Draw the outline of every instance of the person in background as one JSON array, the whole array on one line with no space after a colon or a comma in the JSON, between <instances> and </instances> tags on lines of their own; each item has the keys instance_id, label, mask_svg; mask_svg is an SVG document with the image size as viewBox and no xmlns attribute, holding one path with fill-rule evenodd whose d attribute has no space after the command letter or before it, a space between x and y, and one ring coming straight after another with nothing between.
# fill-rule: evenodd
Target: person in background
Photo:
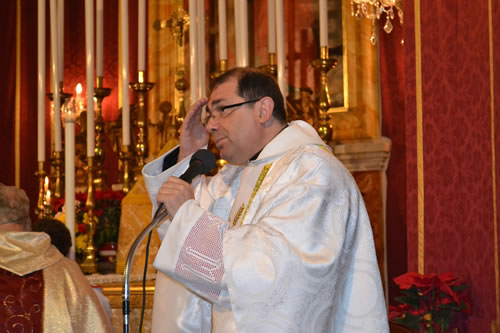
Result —
<instances>
[{"instance_id":1,"label":"person in background","mask_svg":"<svg viewBox=\"0 0 500 333\"><path fill-rule=\"evenodd\" d=\"M64 256L69 256L69 251L72 245L71 235L69 230L64 223L58 220L54 219L41 219L36 222L32 227L32 231L37 232L43 232L49 235L52 243ZM92 287L99 299L99 300L103 306L108 317L111 321L112 315L112 311L110 303L107 297L103 294L102 287L92 285Z\"/></svg>"},{"instance_id":2,"label":"person in background","mask_svg":"<svg viewBox=\"0 0 500 333\"><path fill-rule=\"evenodd\" d=\"M0 317L0 331L15 332L113 332L111 323L91 286L76 263L62 254L51 242L50 237L44 233L31 231L31 221L29 215L29 200L24 191L15 187L0 184L0 300Z\"/></svg>"},{"instance_id":3,"label":"person in background","mask_svg":"<svg viewBox=\"0 0 500 333\"><path fill-rule=\"evenodd\" d=\"M158 271L153 312L153 332L388 332L387 312L370 223L361 194L352 176L320 138L313 127L303 121L287 122L283 96L274 78L270 75L252 68L233 68L215 79L209 99L204 98L195 103L184 119L180 139L180 146L146 165L142 172L155 211L160 202L164 204L170 217L158 228L162 242L154 263ZM208 144L210 135L226 164L214 177L196 177L192 185L178 178L187 168L191 155Z\"/></svg>"},{"instance_id":4,"label":"person in background","mask_svg":"<svg viewBox=\"0 0 500 333\"><path fill-rule=\"evenodd\" d=\"M64 256L68 256L70 249L72 245L71 235L69 230L64 223L58 220L54 219L41 219L36 222L32 227L32 231L37 232L44 232L50 236L51 242Z\"/></svg>"}]
</instances>

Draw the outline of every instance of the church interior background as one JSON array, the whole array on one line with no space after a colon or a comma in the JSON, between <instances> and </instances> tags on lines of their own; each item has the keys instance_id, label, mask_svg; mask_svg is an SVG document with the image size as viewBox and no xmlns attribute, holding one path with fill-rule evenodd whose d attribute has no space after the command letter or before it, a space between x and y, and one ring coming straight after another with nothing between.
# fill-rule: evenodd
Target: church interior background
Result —
<instances>
[{"instance_id":1,"label":"church interior background","mask_svg":"<svg viewBox=\"0 0 500 333\"><path fill-rule=\"evenodd\" d=\"M500 77L500 0L446 2L429 0L386 1L397 5L389 34L385 14L379 20L359 19L351 11L360 0L327 0L328 44L320 46L320 0L276 0L276 52L269 52L268 0L226 1L227 57L222 58L218 1L146 0L146 60L140 59L141 37L137 14L142 0L107 0L103 2L102 70L95 89L95 156L87 159L87 84L85 0L65 1L63 8L61 93L54 94L54 82L50 1L39 0L46 12L44 29L39 29L39 9L34 1L20 0L4 2L0 13L1 71L4 75L0 97L5 103L1 110L0 182L25 189L32 203L32 220L44 214L54 215L65 199L65 145L74 141L72 153L76 180L73 187L78 204L76 233L84 234L79 225L90 200L98 218L96 233L107 239L96 240L96 254L117 251L115 259L101 256L88 280L101 286L112 304L114 329L121 331L121 279L129 247L142 229L150 222L151 206L140 173L142 165L177 144L179 127L192 100L207 93L214 75L238 65L256 67L275 74L287 96L288 119L304 119L315 126L336 155L352 173L364 197L372 225L379 264L388 304L392 304L399 291L392 279L408 271L424 274L449 272L464 278L469 288L471 312L458 318L456 326L463 332L500 332L500 284L498 235L499 179ZM145 243L138 248L132 269L132 329L136 328L140 311L145 248ZM155 271L151 264L160 243L155 234L151 243L147 279L146 332L150 327ZM51 96L76 100L76 119L64 114L58 131ZM37 40L45 35L43 111L41 119L39 102L40 72ZM64 135L73 123L76 129L73 139ZM47 190L51 190L51 206L45 204ZM57 131L64 149L57 149ZM399 9L405 15L402 25L398 17ZM45 130L42 144L36 133ZM78 82L83 86L82 93L75 93ZM101 264L110 258L112 266Z\"/></svg>"}]
</instances>

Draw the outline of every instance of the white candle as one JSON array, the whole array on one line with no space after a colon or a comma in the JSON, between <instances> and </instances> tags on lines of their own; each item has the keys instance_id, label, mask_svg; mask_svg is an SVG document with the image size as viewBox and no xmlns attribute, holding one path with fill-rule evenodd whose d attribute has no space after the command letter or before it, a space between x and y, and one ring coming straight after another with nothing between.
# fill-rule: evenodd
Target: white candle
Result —
<instances>
[{"instance_id":1,"label":"white candle","mask_svg":"<svg viewBox=\"0 0 500 333\"><path fill-rule=\"evenodd\" d=\"M96 0L96 73L97 77L103 77L103 0Z\"/></svg>"},{"instance_id":2,"label":"white candle","mask_svg":"<svg viewBox=\"0 0 500 333\"><path fill-rule=\"evenodd\" d=\"M248 37L248 11L247 0L243 0L245 1L241 1L240 14L241 20L240 37L242 42L241 51L242 57L241 66L245 67L249 66L249 60Z\"/></svg>"},{"instance_id":3,"label":"white candle","mask_svg":"<svg viewBox=\"0 0 500 333\"><path fill-rule=\"evenodd\" d=\"M197 39L196 16L196 4L197 0L189 0L189 16L190 20L189 35L190 69L190 84L191 104L195 103L199 99L198 90L199 85L198 82L198 70L197 47Z\"/></svg>"},{"instance_id":4,"label":"white candle","mask_svg":"<svg viewBox=\"0 0 500 333\"><path fill-rule=\"evenodd\" d=\"M122 66L121 70L122 78L122 127L123 145L128 146L130 145L130 123L129 90L129 60L128 37L128 0L121 0L120 5L120 17L121 25L120 29L121 33L121 50Z\"/></svg>"},{"instance_id":5,"label":"white candle","mask_svg":"<svg viewBox=\"0 0 500 333\"><path fill-rule=\"evenodd\" d=\"M273 0L268 0L267 5L268 3L268 53L276 53L276 33L275 12L275 1Z\"/></svg>"},{"instance_id":6,"label":"white candle","mask_svg":"<svg viewBox=\"0 0 500 333\"><path fill-rule=\"evenodd\" d=\"M287 95L287 89L285 73L285 61L284 38L284 29L283 6L283 0L276 0L276 26L277 48L277 70L278 82L281 91L284 97L288 96Z\"/></svg>"},{"instance_id":7,"label":"white candle","mask_svg":"<svg viewBox=\"0 0 500 333\"><path fill-rule=\"evenodd\" d=\"M58 11L57 15L58 21L57 25L58 29L58 49L59 55L58 59L59 65L59 81L62 82L64 81L64 0L58 0L58 8L57 6Z\"/></svg>"},{"instance_id":8,"label":"white candle","mask_svg":"<svg viewBox=\"0 0 500 333\"><path fill-rule=\"evenodd\" d=\"M197 10L198 24L198 51L199 85L199 94L198 94L200 98L206 96L206 82L205 49L205 31L204 8L204 1L197 1L198 6Z\"/></svg>"},{"instance_id":9,"label":"white candle","mask_svg":"<svg viewBox=\"0 0 500 333\"><path fill-rule=\"evenodd\" d=\"M319 0L319 10L320 32L320 47L323 46L328 46L328 34L327 21L328 13L327 4L327 0Z\"/></svg>"},{"instance_id":10,"label":"white candle","mask_svg":"<svg viewBox=\"0 0 500 333\"><path fill-rule=\"evenodd\" d=\"M146 11L145 0L138 0L138 71L145 71L145 57L146 35Z\"/></svg>"},{"instance_id":11,"label":"white candle","mask_svg":"<svg viewBox=\"0 0 500 333\"><path fill-rule=\"evenodd\" d=\"M65 223L70 232L72 242L72 246L70 250L69 257L74 260L75 252L75 246L74 248L75 240L75 120L77 116L75 105L76 100L71 102L66 109L64 120L65 124Z\"/></svg>"},{"instance_id":12,"label":"white candle","mask_svg":"<svg viewBox=\"0 0 500 333\"><path fill-rule=\"evenodd\" d=\"M235 38L235 44L236 66L238 67L242 66L242 43L241 39L240 34L241 27L240 0L235 0L234 2L234 6Z\"/></svg>"},{"instance_id":13,"label":"white candle","mask_svg":"<svg viewBox=\"0 0 500 333\"><path fill-rule=\"evenodd\" d=\"M51 42L52 64L53 82L53 93L54 115L54 119L53 123L54 127L54 135L55 151L58 152L62 151L61 134L61 126L60 103L60 96L59 89L60 81L58 80L59 76L59 63L58 40L57 17L57 13L56 0L50 0L50 4Z\"/></svg>"},{"instance_id":14,"label":"white candle","mask_svg":"<svg viewBox=\"0 0 500 333\"><path fill-rule=\"evenodd\" d=\"M219 48L220 60L227 60L227 29L226 6L226 0L218 0L218 12L219 34Z\"/></svg>"},{"instance_id":15,"label":"white candle","mask_svg":"<svg viewBox=\"0 0 500 333\"><path fill-rule=\"evenodd\" d=\"M45 17L45 0L38 0L38 42L37 46L38 60L38 91L37 98L38 104L37 111L38 109L37 122L37 152L38 161L41 162L45 161L45 97L46 84L45 53L45 24L46 26Z\"/></svg>"},{"instance_id":16,"label":"white candle","mask_svg":"<svg viewBox=\"0 0 500 333\"><path fill-rule=\"evenodd\" d=\"M85 30L86 52L86 68L87 90L87 157L94 157L95 138L94 127L94 105L93 101L94 89L94 20L94 0L85 0Z\"/></svg>"}]
</instances>

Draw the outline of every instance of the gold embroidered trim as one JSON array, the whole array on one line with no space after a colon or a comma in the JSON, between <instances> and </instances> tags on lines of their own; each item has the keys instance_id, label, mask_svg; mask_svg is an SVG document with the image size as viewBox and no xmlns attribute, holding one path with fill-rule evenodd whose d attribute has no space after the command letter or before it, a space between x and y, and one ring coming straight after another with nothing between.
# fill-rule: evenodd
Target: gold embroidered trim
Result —
<instances>
[{"instance_id":1,"label":"gold embroidered trim","mask_svg":"<svg viewBox=\"0 0 500 333\"><path fill-rule=\"evenodd\" d=\"M236 225L243 209L245 210L244 211L243 216L238 224L240 226L242 225L245 217L249 208L261 185L269 170L272 165L272 163L268 163L270 164L265 165L262 170L255 185L251 196L247 205L245 209L243 204L238 211L233 222L233 226L237 226Z\"/></svg>"}]
</instances>

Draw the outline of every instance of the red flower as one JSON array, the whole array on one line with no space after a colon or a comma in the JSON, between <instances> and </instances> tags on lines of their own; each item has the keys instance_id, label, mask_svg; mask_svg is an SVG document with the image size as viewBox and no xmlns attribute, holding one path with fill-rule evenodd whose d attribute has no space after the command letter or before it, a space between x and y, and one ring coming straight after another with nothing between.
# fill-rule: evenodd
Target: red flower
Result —
<instances>
[{"instance_id":1,"label":"red flower","mask_svg":"<svg viewBox=\"0 0 500 333\"><path fill-rule=\"evenodd\" d=\"M78 225L78 232L81 233L86 233L86 225L82 223L81 223L79 224Z\"/></svg>"}]
</instances>

